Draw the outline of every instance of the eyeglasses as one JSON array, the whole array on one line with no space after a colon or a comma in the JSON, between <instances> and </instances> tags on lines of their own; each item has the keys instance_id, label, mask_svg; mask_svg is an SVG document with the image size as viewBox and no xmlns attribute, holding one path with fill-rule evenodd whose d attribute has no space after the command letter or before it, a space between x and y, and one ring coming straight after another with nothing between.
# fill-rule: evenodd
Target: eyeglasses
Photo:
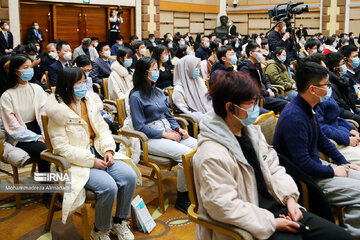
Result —
<instances>
[{"instance_id":1,"label":"eyeglasses","mask_svg":"<svg viewBox=\"0 0 360 240\"><path fill-rule=\"evenodd\" d=\"M249 106L250 107L246 109L239 106L240 105L234 104L234 105L240 109L244 111L253 110L255 110L256 106L258 106L259 102L259 100L260 99L256 98L254 103L244 104L241 105Z\"/></svg>"}]
</instances>

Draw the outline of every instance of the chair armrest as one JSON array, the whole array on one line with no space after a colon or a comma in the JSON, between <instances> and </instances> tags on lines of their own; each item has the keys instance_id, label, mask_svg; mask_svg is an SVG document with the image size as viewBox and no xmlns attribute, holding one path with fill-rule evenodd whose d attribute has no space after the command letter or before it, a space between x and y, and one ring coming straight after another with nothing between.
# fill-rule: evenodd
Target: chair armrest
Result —
<instances>
[{"instance_id":1,"label":"chair armrest","mask_svg":"<svg viewBox=\"0 0 360 240\"><path fill-rule=\"evenodd\" d=\"M353 125L357 130L359 128L359 124L355 121L351 119L346 119L346 121Z\"/></svg>"},{"instance_id":2,"label":"chair armrest","mask_svg":"<svg viewBox=\"0 0 360 240\"><path fill-rule=\"evenodd\" d=\"M93 83L93 88L94 92L98 92L96 93L101 94L101 88L100 84L96 83Z\"/></svg>"},{"instance_id":3,"label":"chair armrest","mask_svg":"<svg viewBox=\"0 0 360 240\"><path fill-rule=\"evenodd\" d=\"M181 125L183 129L186 129L189 124L188 123L184 118L178 117L174 117L175 120Z\"/></svg>"},{"instance_id":4,"label":"chair armrest","mask_svg":"<svg viewBox=\"0 0 360 240\"><path fill-rule=\"evenodd\" d=\"M280 92L281 95L284 95L285 93L285 88L283 86L279 85L272 85L272 88L274 88L279 92Z\"/></svg>"},{"instance_id":5,"label":"chair armrest","mask_svg":"<svg viewBox=\"0 0 360 240\"><path fill-rule=\"evenodd\" d=\"M71 166L69 161L65 158L58 155L56 155L47 150L45 150L41 153L41 157L42 159L51 163L53 163L57 166L60 167L61 171L65 171L69 169Z\"/></svg>"},{"instance_id":6,"label":"chair armrest","mask_svg":"<svg viewBox=\"0 0 360 240\"><path fill-rule=\"evenodd\" d=\"M222 223L214 220L207 216L208 215L200 214L202 215L198 215L198 220L208 223L212 225L217 226L226 230L234 233L240 237L244 240L254 240L254 239L251 235L251 234L246 231L232 225Z\"/></svg>"},{"instance_id":7,"label":"chair armrest","mask_svg":"<svg viewBox=\"0 0 360 240\"><path fill-rule=\"evenodd\" d=\"M115 142L123 144L126 147L130 147L131 143L129 139L123 136L113 135L112 135L115 141Z\"/></svg>"},{"instance_id":8,"label":"chair armrest","mask_svg":"<svg viewBox=\"0 0 360 240\"><path fill-rule=\"evenodd\" d=\"M127 137L134 137L139 139L143 142L147 142L148 141L148 137L142 132L134 130L128 129L124 129L122 128L118 130L119 134Z\"/></svg>"},{"instance_id":9,"label":"chair armrest","mask_svg":"<svg viewBox=\"0 0 360 240\"><path fill-rule=\"evenodd\" d=\"M174 116L179 117L185 119L193 123L199 123L199 120L194 116L190 114L186 114L182 113L181 114L177 114Z\"/></svg>"},{"instance_id":10,"label":"chair armrest","mask_svg":"<svg viewBox=\"0 0 360 240\"><path fill-rule=\"evenodd\" d=\"M5 139L6 137L5 133L1 128L0 130L0 139Z\"/></svg>"}]
</instances>

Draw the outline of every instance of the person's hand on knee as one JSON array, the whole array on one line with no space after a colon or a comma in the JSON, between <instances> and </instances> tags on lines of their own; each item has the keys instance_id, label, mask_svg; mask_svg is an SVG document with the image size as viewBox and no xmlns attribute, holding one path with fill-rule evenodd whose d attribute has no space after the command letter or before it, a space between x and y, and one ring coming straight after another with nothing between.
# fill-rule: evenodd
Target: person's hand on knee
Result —
<instances>
[{"instance_id":1,"label":"person's hand on knee","mask_svg":"<svg viewBox=\"0 0 360 240\"><path fill-rule=\"evenodd\" d=\"M107 151L104 156L104 160L107 164L107 166L110 166L114 164L114 158L113 154L114 155L112 151Z\"/></svg>"},{"instance_id":2,"label":"person's hand on knee","mask_svg":"<svg viewBox=\"0 0 360 240\"><path fill-rule=\"evenodd\" d=\"M293 199L292 197L288 199L286 203L289 216L290 217L292 221L296 221L296 222L300 221L303 217L303 215L299 207L294 198Z\"/></svg>"}]
</instances>

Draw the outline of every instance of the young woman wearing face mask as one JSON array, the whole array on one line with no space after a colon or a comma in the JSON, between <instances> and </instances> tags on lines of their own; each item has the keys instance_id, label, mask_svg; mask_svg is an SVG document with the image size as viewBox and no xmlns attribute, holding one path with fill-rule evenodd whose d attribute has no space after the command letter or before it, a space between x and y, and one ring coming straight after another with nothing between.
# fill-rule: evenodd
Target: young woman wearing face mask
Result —
<instances>
[{"instance_id":1,"label":"young woman wearing face mask","mask_svg":"<svg viewBox=\"0 0 360 240\"><path fill-rule=\"evenodd\" d=\"M115 101L118 99L124 98L127 91L133 88L133 70L131 70L133 63L133 53L130 48L123 47L119 49L117 55L117 61L112 64L111 69L111 73L109 77L108 84L108 90L110 99Z\"/></svg>"},{"instance_id":2,"label":"young woman wearing face mask","mask_svg":"<svg viewBox=\"0 0 360 240\"><path fill-rule=\"evenodd\" d=\"M324 55L326 55L331 52L337 52L336 46L337 48L337 42L335 37L327 37L325 40L325 46Z\"/></svg>"},{"instance_id":3,"label":"young woman wearing face mask","mask_svg":"<svg viewBox=\"0 0 360 240\"><path fill-rule=\"evenodd\" d=\"M37 162L39 172L50 172L50 164L40 158L40 153L46 149L45 139L42 126L41 117L44 113L44 106L47 100L47 95L39 85L28 82L33 79L34 73L31 60L27 55L17 55L12 58L10 63L8 79L5 86L6 91L1 95L1 115L2 121L7 137L8 142L13 144L27 152L33 161ZM51 196L50 194L44 194L44 204L48 207L50 206Z\"/></svg>"},{"instance_id":4,"label":"young woman wearing face mask","mask_svg":"<svg viewBox=\"0 0 360 240\"><path fill-rule=\"evenodd\" d=\"M183 45L179 45L175 53L175 55L173 59L172 58L171 63L175 68L175 66L179 61L181 59L185 56L190 55L194 55L194 53L191 49L187 44L181 44Z\"/></svg>"},{"instance_id":5,"label":"young woman wearing face mask","mask_svg":"<svg viewBox=\"0 0 360 240\"><path fill-rule=\"evenodd\" d=\"M156 48L155 46L152 56L157 62L158 67L159 71L159 78L156 83L155 85L159 88L165 90L173 85L173 75L171 72L172 67L171 62L169 62L170 56L169 58L169 53L168 49L164 46L159 44Z\"/></svg>"},{"instance_id":6,"label":"young woman wearing face mask","mask_svg":"<svg viewBox=\"0 0 360 240\"><path fill-rule=\"evenodd\" d=\"M90 73L92 69L92 64L90 58L86 55L80 55L74 60L73 65L74 67L78 67L82 69L84 71L86 79L86 86L88 91L93 92L94 92L93 87L93 82L91 76L90 78Z\"/></svg>"},{"instance_id":7,"label":"young woman wearing face mask","mask_svg":"<svg viewBox=\"0 0 360 240\"><path fill-rule=\"evenodd\" d=\"M94 191L97 195L97 201L95 207L95 224L90 234L90 239L99 240L110 240L109 235L110 230L120 239L133 240L134 238L125 219L129 217L131 202L135 190L138 171L130 159L126 162L114 159L115 143L111 133L100 112L102 105L100 98L95 94L87 91L85 73L79 68L64 68L59 73L55 94L50 95L46 105L46 112L49 118L48 125L50 138L53 148L53 153L65 157L70 163L72 192L64 194L62 213L62 220L64 224L72 212L84 203L85 199L84 188ZM113 206L117 198L115 217L112 218Z\"/></svg>"},{"instance_id":8,"label":"young woman wearing face mask","mask_svg":"<svg viewBox=\"0 0 360 240\"><path fill-rule=\"evenodd\" d=\"M156 60L148 57L144 57L136 63L134 75L134 87L130 94L129 100L132 123L135 130L143 132L149 138L148 143L149 153L170 158L179 163L177 178L177 189L178 193L175 207L186 214L190 203L188 197L188 192L182 165L182 154L189 152L196 147L197 142L195 138L189 137L187 130L182 129L173 117L166 103L167 98L161 90L155 86L155 82L158 80L159 74L158 66Z\"/></svg>"},{"instance_id":9,"label":"young woman wearing face mask","mask_svg":"<svg viewBox=\"0 0 360 240\"><path fill-rule=\"evenodd\" d=\"M277 47L274 52L274 56L272 60L267 61L266 66L264 73L267 78L269 79L272 84L279 85L283 86L285 89L285 95L292 99L293 98L297 96L296 87L295 81L290 77L286 68L285 61L286 63L286 52L284 47Z\"/></svg>"}]
</instances>

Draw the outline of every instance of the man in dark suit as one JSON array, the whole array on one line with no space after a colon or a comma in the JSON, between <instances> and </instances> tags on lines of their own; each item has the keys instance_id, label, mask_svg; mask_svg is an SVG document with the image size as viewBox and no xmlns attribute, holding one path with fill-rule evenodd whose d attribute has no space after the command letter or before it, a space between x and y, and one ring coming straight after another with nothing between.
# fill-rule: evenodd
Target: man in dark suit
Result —
<instances>
[{"instance_id":1,"label":"man in dark suit","mask_svg":"<svg viewBox=\"0 0 360 240\"><path fill-rule=\"evenodd\" d=\"M49 74L50 82L51 86L56 86L57 79L58 75L58 72L62 69L66 67L71 67L72 63L70 60L71 60L72 56L71 48L68 42L61 41L56 46L56 48L59 59L49 66Z\"/></svg>"},{"instance_id":2,"label":"man in dark suit","mask_svg":"<svg viewBox=\"0 0 360 240\"><path fill-rule=\"evenodd\" d=\"M0 34L0 56L11 54L13 50L13 36L11 32L9 30L9 26L7 22L0 22L1 33Z\"/></svg>"},{"instance_id":3,"label":"man in dark suit","mask_svg":"<svg viewBox=\"0 0 360 240\"><path fill-rule=\"evenodd\" d=\"M307 37L308 35L307 31L303 26L303 24L301 24L300 23L299 28L296 32L296 36L300 39L302 36Z\"/></svg>"},{"instance_id":4,"label":"man in dark suit","mask_svg":"<svg viewBox=\"0 0 360 240\"><path fill-rule=\"evenodd\" d=\"M39 25L37 22L33 22L32 24L32 28L29 29L26 36L26 44L33 42L37 42L40 44L40 48L39 53L41 53L43 48L41 43L45 41L45 38L42 31L40 30Z\"/></svg>"},{"instance_id":5,"label":"man in dark suit","mask_svg":"<svg viewBox=\"0 0 360 240\"><path fill-rule=\"evenodd\" d=\"M237 33L237 29L235 25L234 25L232 20L229 20L229 28L228 35L231 36L235 36Z\"/></svg>"},{"instance_id":6,"label":"man in dark suit","mask_svg":"<svg viewBox=\"0 0 360 240\"><path fill-rule=\"evenodd\" d=\"M102 88L103 86L102 79L104 78L108 78L111 72L111 65L115 60L110 58L111 52L110 48L109 43L105 42L100 42L97 47L98 53L99 53L99 57L94 60L93 65L92 72L91 70L90 77L92 78L93 82L98 83Z\"/></svg>"},{"instance_id":7,"label":"man in dark suit","mask_svg":"<svg viewBox=\"0 0 360 240\"><path fill-rule=\"evenodd\" d=\"M207 37L203 37L201 41L200 47L196 50L195 55L196 57L201 59L202 60L207 60L211 54L211 52L209 48L210 44L209 42L209 38Z\"/></svg>"},{"instance_id":8,"label":"man in dark suit","mask_svg":"<svg viewBox=\"0 0 360 240\"><path fill-rule=\"evenodd\" d=\"M45 75L44 77L45 71L50 71L50 66L56 61L59 59L56 49L56 44L54 43L49 43L47 46L47 51L42 55L40 65L40 70L42 78L41 77L41 82L44 82L45 80Z\"/></svg>"},{"instance_id":9,"label":"man in dark suit","mask_svg":"<svg viewBox=\"0 0 360 240\"><path fill-rule=\"evenodd\" d=\"M130 37L130 39L129 43L126 43L125 46L131 49L135 55L135 50L133 46L136 41L139 41L139 38L135 35L134 35Z\"/></svg>"},{"instance_id":10,"label":"man in dark suit","mask_svg":"<svg viewBox=\"0 0 360 240\"><path fill-rule=\"evenodd\" d=\"M152 53L154 48L155 47L157 46L157 44L155 39L155 35L153 34L149 34L148 39L145 44L147 49L149 49L150 53Z\"/></svg>"}]
</instances>

